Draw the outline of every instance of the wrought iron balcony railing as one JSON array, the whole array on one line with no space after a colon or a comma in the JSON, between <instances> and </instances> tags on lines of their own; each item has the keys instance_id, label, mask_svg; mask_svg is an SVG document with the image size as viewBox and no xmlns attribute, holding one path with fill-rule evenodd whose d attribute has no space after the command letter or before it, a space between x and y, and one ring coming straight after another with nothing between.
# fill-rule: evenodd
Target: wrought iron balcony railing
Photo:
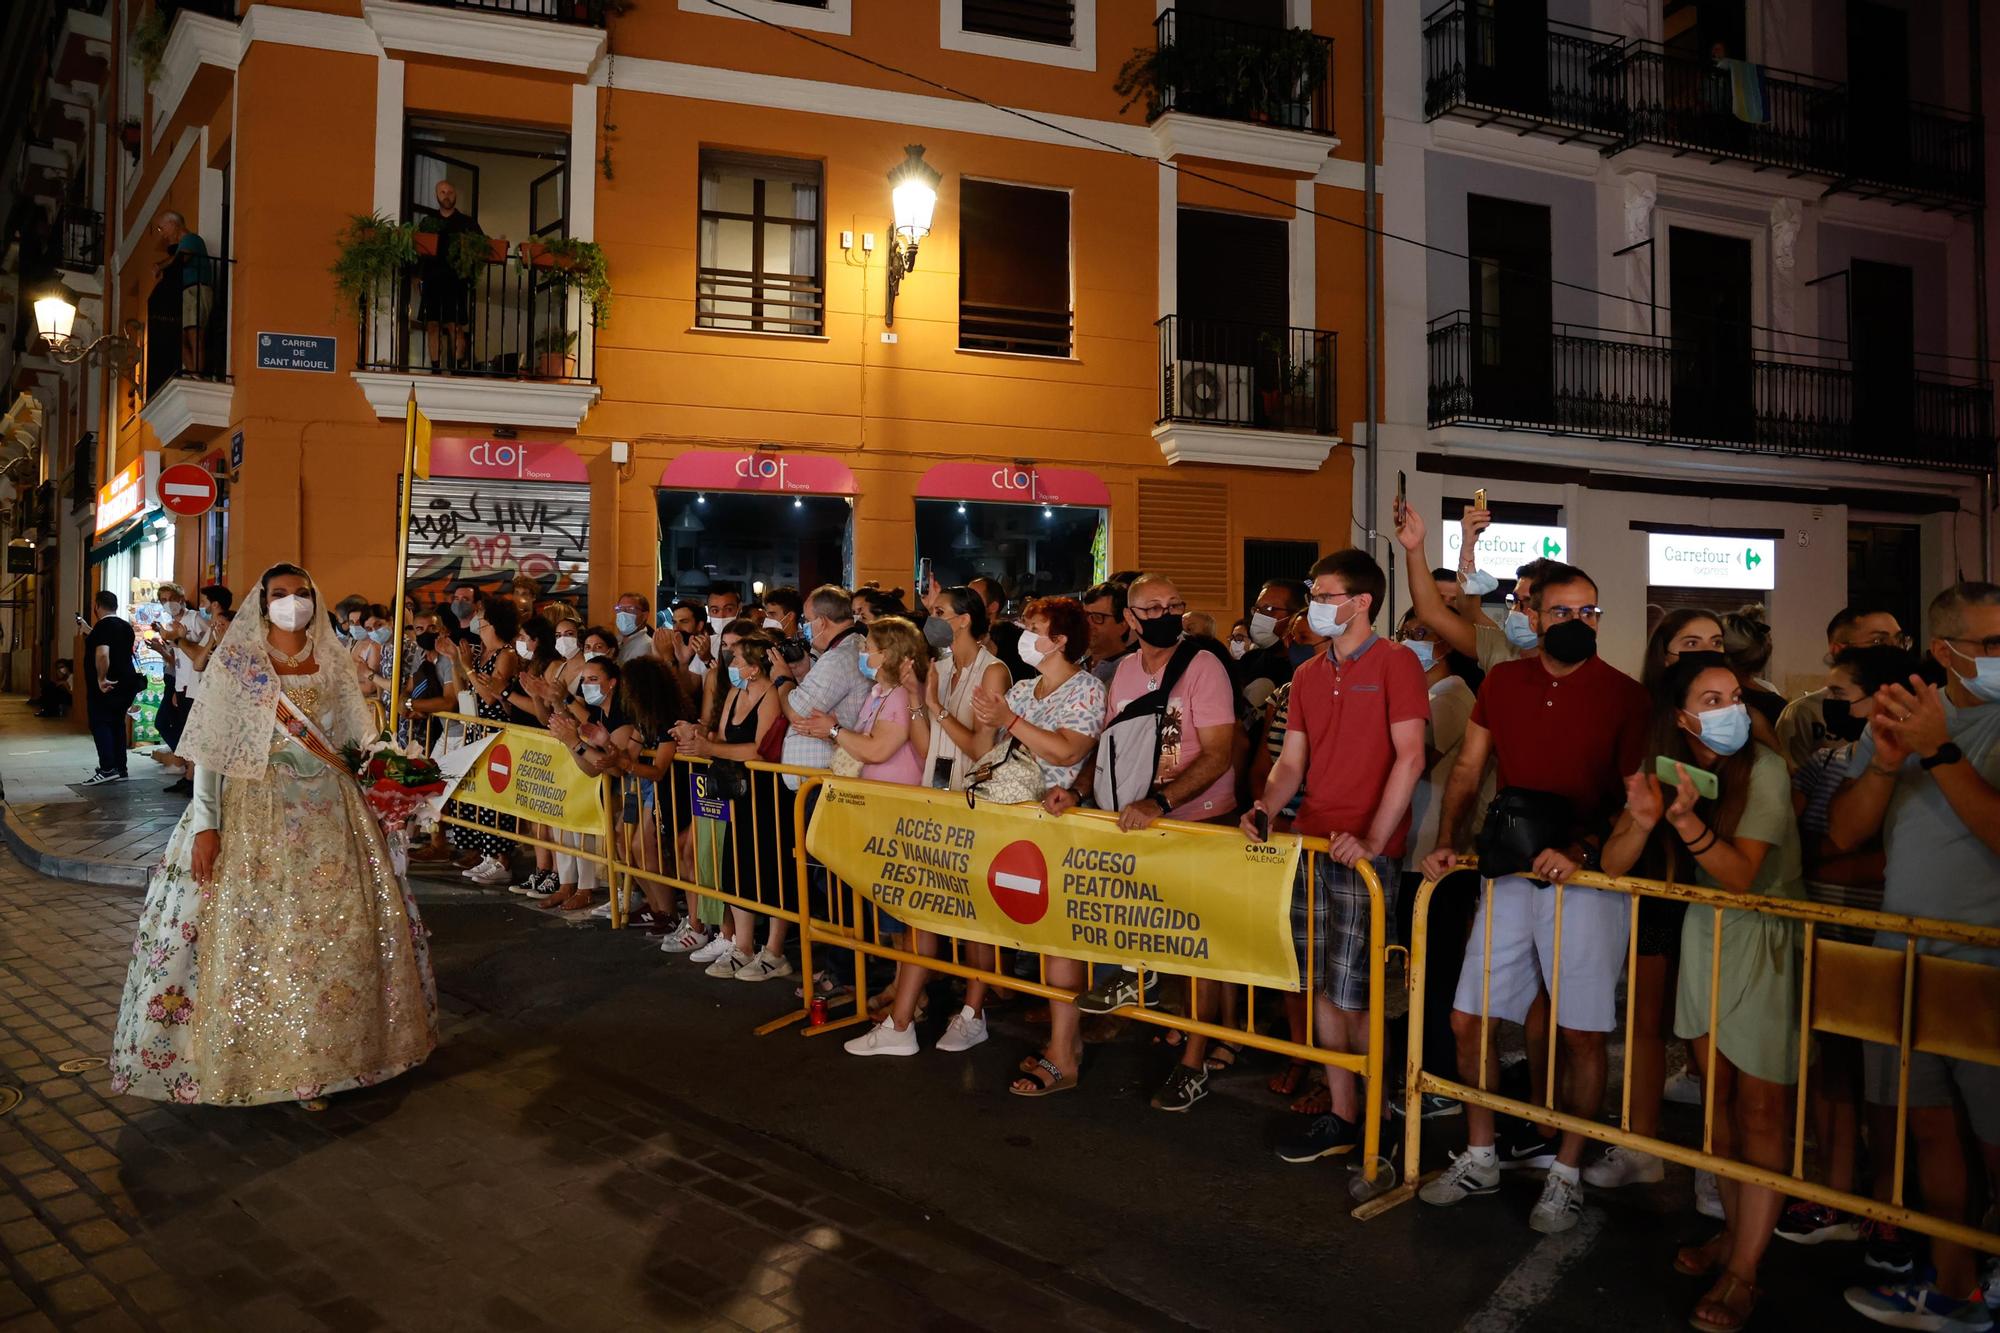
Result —
<instances>
[{"instance_id":1,"label":"wrought iron balcony railing","mask_svg":"<svg viewBox=\"0 0 2000 1333\"><path fill-rule=\"evenodd\" d=\"M1161 402L1158 420L1321 435L1337 433L1336 333L1328 330L1167 315L1158 321L1161 363Z\"/></svg>"},{"instance_id":2,"label":"wrought iron balcony railing","mask_svg":"<svg viewBox=\"0 0 2000 1333\"><path fill-rule=\"evenodd\" d=\"M1982 473L1994 463L1992 384L1919 372L1911 383L1858 375L1848 360L1754 348L1747 337L1676 339L1558 323L1539 339L1505 338L1497 325L1478 326L1465 310L1432 319L1429 328L1429 422L1433 427L1464 424L1641 440L1751 452L1921 465Z\"/></svg>"},{"instance_id":3,"label":"wrought iron balcony railing","mask_svg":"<svg viewBox=\"0 0 2000 1333\"><path fill-rule=\"evenodd\" d=\"M227 382L231 377L228 336L231 279L235 261L210 255L185 259L166 270L155 283L148 297L143 382L147 401L177 378Z\"/></svg>"},{"instance_id":4,"label":"wrought iron balcony railing","mask_svg":"<svg viewBox=\"0 0 2000 1333\"><path fill-rule=\"evenodd\" d=\"M104 220L100 212L73 203L65 203L59 208L56 219L56 263L59 268L76 273L94 273L103 265Z\"/></svg>"},{"instance_id":5,"label":"wrought iron balcony railing","mask_svg":"<svg viewBox=\"0 0 2000 1333\"><path fill-rule=\"evenodd\" d=\"M601 28L605 26L607 13L612 12L619 0L417 0L421 3L447 8Z\"/></svg>"},{"instance_id":6,"label":"wrought iron balcony railing","mask_svg":"<svg viewBox=\"0 0 2000 1333\"><path fill-rule=\"evenodd\" d=\"M366 294L359 313L358 369L369 371L443 374L519 380L595 382L596 313L571 271L542 261L525 262L517 251L509 250L488 259L469 283L445 265L420 266L378 281Z\"/></svg>"},{"instance_id":7,"label":"wrought iron balcony railing","mask_svg":"<svg viewBox=\"0 0 2000 1333\"><path fill-rule=\"evenodd\" d=\"M1453 0L1425 18L1425 117L1452 115L1529 132L1545 131L1563 139L1611 142L1623 133L1624 107L1620 97L1621 42L1612 34L1550 21L1539 42L1543 54L1539 64L1521 60L1522 53L1509 49L1492 5L1474 0Z\"/></svg>"},{"instance_id":8,"label":"wrought iron balcony railing","mask_svg":"<svg viewBox=\"0 0 2000 1333\"><path fill-rule=\"evenodd\" d=\"M1142 59L1150 63L1149 119L1170 112L1275 126L1317 134L1333 134L1333 40L1306 29L1261 26L1169 9L1155 19L1156 48Z\"/></svg>"}]
</instances>

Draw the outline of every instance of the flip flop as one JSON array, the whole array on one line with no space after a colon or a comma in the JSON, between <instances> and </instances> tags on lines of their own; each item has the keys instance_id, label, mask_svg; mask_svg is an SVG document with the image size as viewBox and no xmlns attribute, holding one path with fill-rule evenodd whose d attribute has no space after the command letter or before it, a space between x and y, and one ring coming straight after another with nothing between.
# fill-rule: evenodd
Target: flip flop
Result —
<instances>
[{"instance_id":1,"label":"flip flop","mask_svg":"<svg viewBox=\"0 0 2000 1333\"><path fill-rule=\"evenodd\" d=\"M1684 1276L1697 1277L1709 1276L1724 1268L1725 1259L1708 1254L1711 1248L1720 1237L1720 1233L1715 1237L1698 1245L1681 1247L1676 1253L1673 1263L1674 1272Z\"/></svg>"},{"instance_id":2,"label":"flip flop","mask_svg":"<svg viewBox=\"0 0 2000 1333\"><path fill-rule=\"evenodd\" d=\"M1025 1071L1026 1076L1037 1083L1037 1088L1025 1089L1010 1081L1009 1090L1013 1095L1027 1097L1043 1097L1075 1089L1077 1080L1067 1075L1056 1065L1045 1058L1037 1058L1033 1069Z\"/></svg>"}]
</instances>

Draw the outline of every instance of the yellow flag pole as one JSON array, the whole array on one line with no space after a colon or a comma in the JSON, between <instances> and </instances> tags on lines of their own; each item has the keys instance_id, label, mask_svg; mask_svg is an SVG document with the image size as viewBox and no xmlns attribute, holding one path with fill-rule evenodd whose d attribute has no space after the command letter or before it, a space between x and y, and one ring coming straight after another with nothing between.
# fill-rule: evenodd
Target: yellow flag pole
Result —
<instances>
[{"instance_id":1,"label":"yellow flag pole","mask_svg":"<svg viewBox=\"0 0 2000 1333\"><path fill-rule=\"evenodd\" d=\"M407 597L409 539L413 494L413 483L419 464L419 434L423 434L426 456L421 461L428 476L428 424L420 412L412 383L406 410L406 438L401 478L394 602L394 631L392 639L392 663L387 724L391 738L395 737L400 720L404 675L405 616Z\"/></svg>"}]
</instances>

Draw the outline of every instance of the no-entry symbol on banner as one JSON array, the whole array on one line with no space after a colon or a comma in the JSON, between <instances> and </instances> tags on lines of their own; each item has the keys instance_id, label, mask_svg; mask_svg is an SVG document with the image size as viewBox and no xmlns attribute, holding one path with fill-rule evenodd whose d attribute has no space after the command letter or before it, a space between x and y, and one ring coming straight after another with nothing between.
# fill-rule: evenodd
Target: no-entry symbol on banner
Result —
<instances>
[{"instance_id":1,"label":"no-entry symbol on banner","mask_svg":"<svg viewBox=\"0 0 2000 1333\"><path fill-rule=\"evenodd\" d=\"M1046 915L1049 904L1048 872L1043 853L1034 842L1018 839L1003 848L993 857L987 877L989 888L996 903L1007 916L1022 925L1034 925Z\"/></svg>"},{"instance_id":2,"label":"no-entry symbol on banner","mask_svg":"<svg viewBox=\"0 0 2000 1333\"><path fill-rule=\"evenodd\" d=\"M487 755L487 772L490 788L496 794L502 793L507 789L512 777L513 757L508 747L502 743L495 743Z\"/></svg>"},{"instance_id":3,"label":"no-entry symbol on banner","mask_svg":"<svg viewBox=\"0 0 2000 1333\"><path fill-rule=\"evenodd\" d=\"M218 487L214 476L205 468L193 463L178 463L162 470L158 478L159 501L162 507L178 516L193 517L207 512L218 500Z\"/></svg>"}]
</instances>

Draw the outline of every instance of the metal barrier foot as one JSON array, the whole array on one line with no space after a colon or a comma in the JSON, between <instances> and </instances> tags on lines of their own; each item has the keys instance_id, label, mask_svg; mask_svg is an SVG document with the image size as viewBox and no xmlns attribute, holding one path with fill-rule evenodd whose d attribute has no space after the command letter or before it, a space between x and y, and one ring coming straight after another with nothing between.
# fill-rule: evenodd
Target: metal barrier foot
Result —
<instances>
[{"instance_id":1,"label":"metal barrier foot","mask_svg":"<svg viewBox=\"0 0 2000 1333\"><path fill-rule=\"evenodd\" d=\"M1350 1195L1362 1199L1349 1215L1357 1221L1368 1222L1415 1197L1419 1183L1412 1181L1386 1188L1380 1178L1370 1186L1358 1176L1350 1183Z\"/></svg>"},{"instance_id":2,"label":"metal barrier foot","mask_svg":"<svg viewBox=\"0 0 2000 1333\"><path fill-rule=\"evenodd\" d=\"M1375 1159L1375 1176L1371 1181L1363 1172L1360 1163L1353 1165L1348 1183L1348 1192L1351 1200L1364 1205L1397 1187L1399 1174L1395 1163L1389 1155L1377 1155Z\"/></svg>"},{"instance_id":3,"label":"metal barrier foot","mask_svg":"<svg viewBox=\"0 0 2000 1333\"><path fill-rule=\"evenodd\" d=\"M858 1008L856 1013L843 1018L830 1020L818 1026L809 1026L799 1034L808 1037L827 1035L847 1028L872 1022L865 1012L860 1012ZM795 1019L798 1015L789 1016Z\"/></svg>"},{"instance_id":4,"label":"metal barrier foot","mask_svg":"<svg viewBox=\"0 0 2000 1333\"><path fill-rule=\"evenodd\" d=\"M808 1016L808 1011L803 1010L791 1011L754 1029L754 1034L760 1036L769 1034L805 1020Z\"/></svg>"}]
</instances>

